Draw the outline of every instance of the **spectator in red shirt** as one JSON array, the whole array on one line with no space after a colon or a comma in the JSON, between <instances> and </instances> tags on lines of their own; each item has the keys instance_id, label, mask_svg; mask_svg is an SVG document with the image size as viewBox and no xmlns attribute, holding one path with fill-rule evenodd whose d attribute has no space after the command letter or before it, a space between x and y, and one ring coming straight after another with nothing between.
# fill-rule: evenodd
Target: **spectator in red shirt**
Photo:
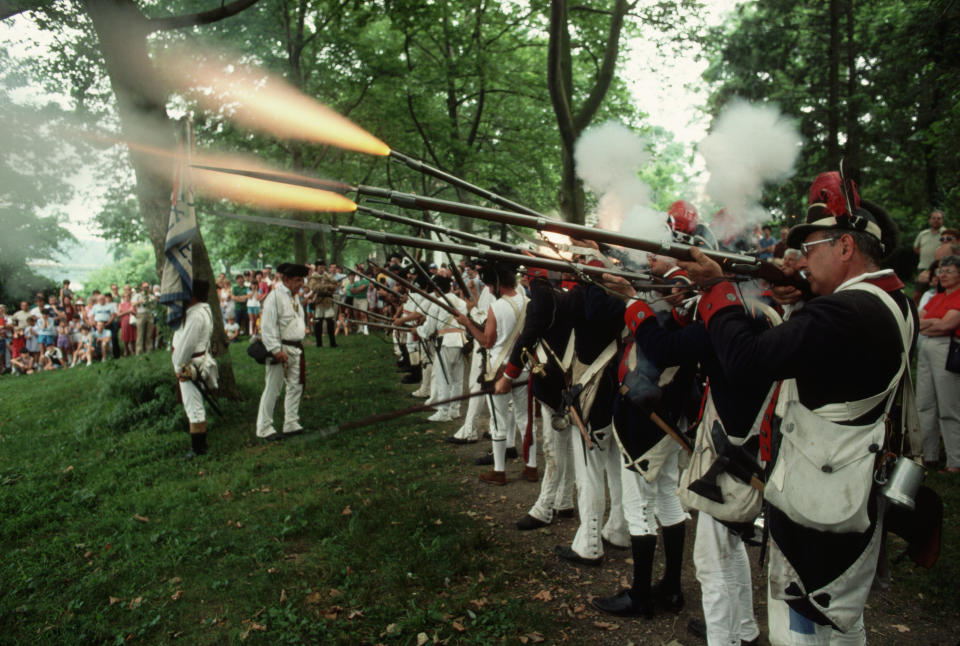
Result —
<instances>
[{"instance_id":1,"label":"spectator in red shirt","mask_svg":"<svg viewBox=\"0 0 960 646\"><path fill-rule=\"evenodd\" d=\"M960 321L960 256L952 255L940 260L938 276L943 292L932 297L920 313L917 375L917 407L923 433L924 459L927 466L932 466L939 461L939 441L942 436L946 455L946 472L960 473L960 374L947 371L945 367L951 337L956 336Z\"/></svg>"}]
</instances>

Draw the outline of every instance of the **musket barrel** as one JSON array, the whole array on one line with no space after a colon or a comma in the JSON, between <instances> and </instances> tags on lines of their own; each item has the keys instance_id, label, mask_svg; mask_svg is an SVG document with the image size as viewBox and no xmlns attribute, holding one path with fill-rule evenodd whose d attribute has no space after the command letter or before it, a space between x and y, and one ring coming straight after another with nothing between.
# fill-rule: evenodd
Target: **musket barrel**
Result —
<instances>
[{"instance_id":1,"label":"musket barrel","mask_svg":"<svg viewBox=\"0 0 960 646\"><path fill-rule=\"evenodd\" d=\"M534 216L434 198L362 185L358 187L358 194L374 195L388 200L395 205L407 208L425 209L476 218L566 235L572 238L592 240L600 243L636 249L681 260L691 260L690 245L648 240L598 228L570 223L540 215ZM720 264L727 271L758 276L772 281L783 280L782 271L774 265L745 254L701 248L703 253Z\"/></svg>"},{"instance_id":2,"label":"musket barrel","mask_svg":"<svg viewBox=\"0 0 960 646\"><path fill-rule=\"evenodd\" d=\"M605 274L620 276L632 281L654 281L653 277L649 275L612 268L578 264L563 260L556 260L486 249L383 232L370 231L354 227L341 226L337 229L344 234L365 238L376 243L416 247L480 258L504 261L522 265L533 266L555 271L569 273L573 270L598 278Z\"/></svg>"}]
</instances>

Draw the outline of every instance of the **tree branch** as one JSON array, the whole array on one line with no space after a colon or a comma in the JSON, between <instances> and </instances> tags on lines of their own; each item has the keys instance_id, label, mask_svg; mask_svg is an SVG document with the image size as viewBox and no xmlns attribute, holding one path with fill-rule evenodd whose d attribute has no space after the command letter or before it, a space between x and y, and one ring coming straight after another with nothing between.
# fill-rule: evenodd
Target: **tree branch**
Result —
<instances>
[{"instance_id":1,"label":"tree branch","mask_svg":"<svg viewBox=\"0 0 960 646\"><path fill-rule=\"evenodd\" d=\"M161 18L148 19L148 32L176 30L183 28L214 23L237 14L255 4L259 0L235 0L227 4L222 5L218 8L191 14Z\"/></svg>"},{"instance_id":2,"label":"tree branch","mask_svg":"<svg viewBox=\"0 0 960 646\"><path fill-rule=\"evenodd\" d=\"M570 94L565 86L564 79L561 68L562 49L564 40L563 35L567 29L566 8L564 0L551 0L548 46L547 75L548 90L557 120L560 134L564 144L572 150L576 137L572 108L568 98Z\"/></svg>"},{"instance_id":3,"label":"tree branch","mask_svg":"<svg viewBox=\"0 0 960 646\"><path fill-rule=\"evenodd\" d=\"M574 120L574 126L579 133L590 123L600 106L609 88L613 78L620 44L620 36L622 31L625 14L634 6L626 0L616 0L613 17L612 17L602 65L595 84L590 93Z\"/></svg>"}]
</instances>

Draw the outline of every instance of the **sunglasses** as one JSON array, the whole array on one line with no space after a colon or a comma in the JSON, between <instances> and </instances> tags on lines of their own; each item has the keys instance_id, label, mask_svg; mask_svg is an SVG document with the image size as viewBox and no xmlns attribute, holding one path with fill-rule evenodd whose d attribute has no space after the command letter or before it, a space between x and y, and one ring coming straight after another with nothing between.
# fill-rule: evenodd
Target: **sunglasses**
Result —
<instances>
[{"instance_id":1,"label":"sunglasses","mask_svg":"<svg viewBox=\"0 0 960 646\"><path fill-rule=\"evenodd\" d=\"M939 238L940 242L951 242L955 241L955 237L953 236L942 236Z\"/></svg>"}]
</instances>

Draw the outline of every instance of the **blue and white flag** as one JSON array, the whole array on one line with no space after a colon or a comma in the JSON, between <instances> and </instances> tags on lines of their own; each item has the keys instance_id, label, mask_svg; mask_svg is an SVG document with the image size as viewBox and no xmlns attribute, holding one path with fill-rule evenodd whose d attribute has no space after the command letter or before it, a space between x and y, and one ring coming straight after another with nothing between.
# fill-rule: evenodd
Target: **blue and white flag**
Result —
<instances>
[{"instance_id":1,"label":"blue and white flag","mask_svg":"<svg viewBox=\"0 0 960 646\"><path fill-rule=\"evenodd\" d=\"M165 248L165 261L163 266L159 302L168 306L168 324L174 329L178 329L183 320L186 305L191 298L193 285L192 243L197 231L193 186L190 177L190 170L192 147L192 126L185 118L178 148L177 161L174 170L171 204Z\"/></svg>"}]
</instances>

